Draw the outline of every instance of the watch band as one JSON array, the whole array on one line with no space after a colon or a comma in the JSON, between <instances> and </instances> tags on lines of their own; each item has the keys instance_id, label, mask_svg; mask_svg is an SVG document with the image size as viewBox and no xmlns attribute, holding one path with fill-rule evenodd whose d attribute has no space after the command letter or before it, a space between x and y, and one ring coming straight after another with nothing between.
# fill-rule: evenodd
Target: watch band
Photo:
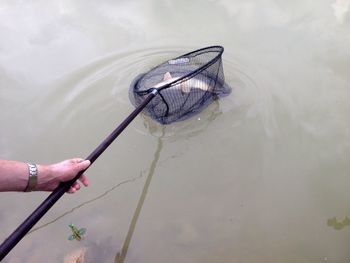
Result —
<instances>
[{"instance_id":1,"label":"watch band","mask_svg":"<svg viewBox=\"0 0 350 263\"><path fill-rule=\"evenodd\" d=\"M24 191L27 192L31 192L37 184L38 176L38 170L36 165L35 164L27 163L28 167L29 175L28 182L27 186Z\"/></svg>"}]
</instances>

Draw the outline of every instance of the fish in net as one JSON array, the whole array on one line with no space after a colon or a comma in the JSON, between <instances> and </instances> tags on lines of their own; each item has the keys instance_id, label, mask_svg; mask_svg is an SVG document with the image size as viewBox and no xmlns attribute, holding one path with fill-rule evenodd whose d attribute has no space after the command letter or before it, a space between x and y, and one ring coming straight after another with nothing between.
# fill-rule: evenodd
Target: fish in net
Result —
<instances>
[{"instance_id":1,"label":"fish in net","mask_svg":"<svg viewBox=\"0 0 350 263\"><path fill-rule=\"evenodd\" d=\"M145 107L143 111L148 116L162 124L168 124L186 119L200 112L211 102L223 96L230 94L231 89L225 82L222 61L222 55L224 48L220 46L212 46L197 50L167 61L155 67L149 71L136 77L131 84L129 91L129 96L130 100L135 107L138 107L150 93L154 92L156 95Z\"/></svg>"}]
</instances>

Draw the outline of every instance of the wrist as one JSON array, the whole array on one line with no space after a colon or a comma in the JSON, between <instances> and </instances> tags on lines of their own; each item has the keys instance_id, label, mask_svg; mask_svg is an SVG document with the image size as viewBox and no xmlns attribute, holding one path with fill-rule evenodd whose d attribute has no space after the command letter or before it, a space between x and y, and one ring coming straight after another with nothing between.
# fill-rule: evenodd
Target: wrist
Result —
<instances>
[{"instance_id":1,"label":"wrist","mask_svg":"<svg viewBox=\"0 0 350 263\"><path fill-rule=\"evenodd\" d=\"M51 172L50 171L51 169L49 165L37 165L38 173L37 183L33 190L36 191L40 191L45 190L45 187L50 180L50 176Z\"/></svg>"}]
</instances>

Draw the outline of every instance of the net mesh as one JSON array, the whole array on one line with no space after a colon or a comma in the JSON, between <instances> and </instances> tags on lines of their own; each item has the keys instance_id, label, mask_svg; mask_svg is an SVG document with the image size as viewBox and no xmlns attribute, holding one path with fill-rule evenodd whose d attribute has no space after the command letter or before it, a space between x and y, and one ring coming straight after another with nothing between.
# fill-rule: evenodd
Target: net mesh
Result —
<instances>
[{"instance_id":1,"label":"net mesh","mask_svg":"<svg viewBox=\"0 0 350 263\"><path fill-rule=\"evenodd\" d=\"M140 75L135 78L131 85L129 95L132 104L136 107L156 88L158 92L156 97L150 101L143 112L155 120L163 124L167 124L186 119L200 112L211 102L219 97L227 95L231 92L231 88L225 84L222 62L223 47L219 46L214 46L203 48L183 55L179 57L169 60L157 66L146 73Z\"/></svg>"}]
</instances>

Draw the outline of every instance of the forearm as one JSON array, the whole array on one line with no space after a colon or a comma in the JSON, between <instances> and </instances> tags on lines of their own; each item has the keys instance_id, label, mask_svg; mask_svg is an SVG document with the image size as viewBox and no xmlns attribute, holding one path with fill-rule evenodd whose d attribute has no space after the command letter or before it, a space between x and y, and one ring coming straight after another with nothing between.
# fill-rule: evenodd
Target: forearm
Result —
<instances>
[{"instance_id":1,"label":"forearm","mask_svg":"<svg viewBox=\"0 0 350 263\"><path fill-rule=\"evenodd\" d=\"M4 160L0 160L0 191L24 191L28 183L28 165L25 163L16 161Z\"/></svg>"},{"instance_id":2,"label":"forearm","mask_svg":"<svg viewBox=\"0 0 350 263\"><path fill-rule=\"evenodd\" d=\"M0 160L0 192L7 191L24 191L28 185L29 175L29 171L28 164L23 162L8 160ZM38 175L37 184L33 190L44 190L40 188L45 188L46 181L52 180L53 175L52 174L49 165L37 165Z\"/></svg>"}]
</instances>

